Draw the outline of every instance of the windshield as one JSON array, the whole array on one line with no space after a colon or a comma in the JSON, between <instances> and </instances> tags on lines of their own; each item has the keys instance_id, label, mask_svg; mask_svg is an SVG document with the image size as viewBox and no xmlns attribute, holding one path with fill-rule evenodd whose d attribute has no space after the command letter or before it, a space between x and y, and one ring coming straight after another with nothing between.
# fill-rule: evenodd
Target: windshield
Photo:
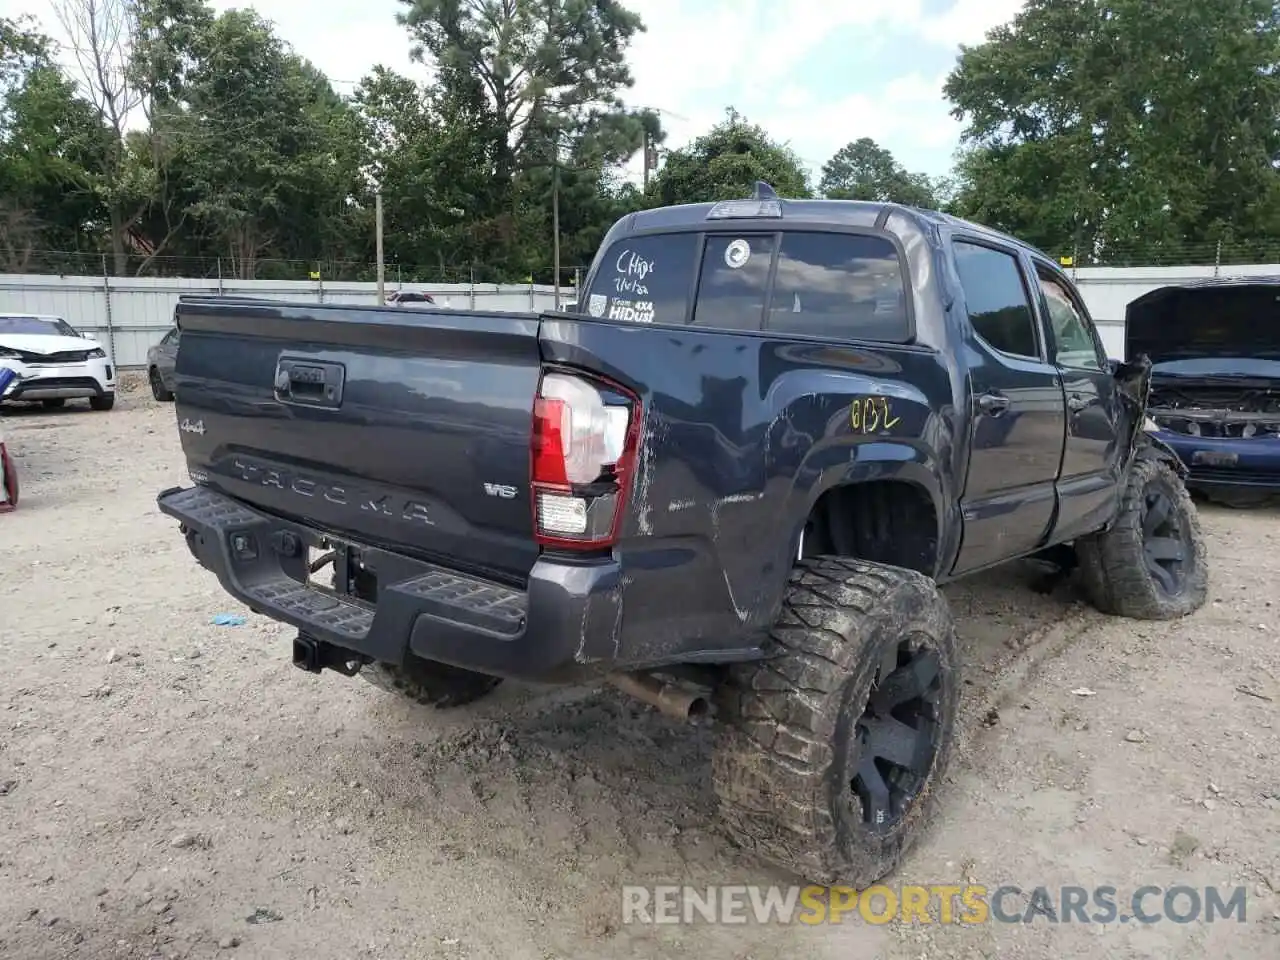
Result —
<instances>
[{"instance_id":1,"label":"windshield","mask_svg":"<svg viewBox=\"0 0 1280 960\"><path fill-rule=\"evenodd\" d=\"M1280 360L1261 357L1209 357L1166 361L1152 364L1152 373L1157 375L1191 377L1206 377L1275 378L1280 377Z\"/></svg>"},{"instance_id":2,"label":"windshield","mask_svg":"<svg viewBox=\"0 0 1280 960\"><path fill-rule=\"evenodd\" d=\"M19 316L6 316L0 315L0 334L56 336L78 337L79 335L70 325L60 318L29 317Z\"/></svg>"}]
</instances>

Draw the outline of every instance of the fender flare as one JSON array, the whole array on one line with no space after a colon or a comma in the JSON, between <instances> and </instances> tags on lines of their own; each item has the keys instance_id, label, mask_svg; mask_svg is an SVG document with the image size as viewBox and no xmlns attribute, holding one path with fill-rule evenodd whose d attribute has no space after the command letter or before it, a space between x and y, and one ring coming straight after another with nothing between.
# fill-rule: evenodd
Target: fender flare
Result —
<instances>
[{"instance_id":1,"label":"fender flare","mask_svg":"<svg viewBox=\"0 0 1280 960\"><path fill-rule=\"evenodd\" d=\"M935 566L940 571L955 545L947 542L946 531L953 526L949 512L952 501L949 497L942 467L923 449L913 444L900 441L878 441L868 455L851 461L848 457L848 448L844 448L845 457L824 467L807 462L798 475L810 470L817 472L812 483L806 486L792 485L784 514L784 534L780 539L788 551L793 549L812 511L823 495L835 489L880 481L894 481L915 487L931 504L936 519L937 531Z\"/></svg>"}]
</instances>

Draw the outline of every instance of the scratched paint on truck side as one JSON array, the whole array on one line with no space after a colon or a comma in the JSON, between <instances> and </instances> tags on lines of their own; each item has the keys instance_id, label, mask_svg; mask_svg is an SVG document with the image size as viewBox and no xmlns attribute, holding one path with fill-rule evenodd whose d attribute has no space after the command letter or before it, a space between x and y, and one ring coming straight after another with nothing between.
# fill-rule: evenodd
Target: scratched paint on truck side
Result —
<instances>
[{"instance_id":1,"label":"scratched paint on truck side","mask_svg":"<svg viewBox=\"0 0 1280 960\"><path fill-rule=\"evenodd\" d=\"M891 401L885 396L866 396L868 397L855 398L850 407L850 426L854 432L865 434L877 433L886 430L890 430L900 422L901 418L894 414Z\"/></svg>"}]
</instances>

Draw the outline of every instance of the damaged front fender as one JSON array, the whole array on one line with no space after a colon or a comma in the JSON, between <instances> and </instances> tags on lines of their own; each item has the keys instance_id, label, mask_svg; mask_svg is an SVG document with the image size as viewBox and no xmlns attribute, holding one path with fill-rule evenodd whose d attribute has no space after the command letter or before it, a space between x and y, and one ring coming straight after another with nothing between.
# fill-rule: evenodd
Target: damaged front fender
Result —
<instances>
[{"instance_id":1,"label":"damaged front fender","mask_svg":"<svg viewBox=\"0 0 1280 960\"><path fill-rule=\"evenodd\" d=\"M1133 361L1116 361L1112 369L1112 374L1119 388L1125 415L1120 431L1125 438L1126 455L1123 462L1123 468L1126 473L1133 460L1139 445L1145 437L1153 439L1152 432L1158 428L1155 423L1147 414L1147 407L1151 389L1151 361L1143 354Z\"/></svg>"},{"instance_id":2,"label":"damaged front fender","mask_svg":"<svg viewBox=\"0 0 1280 960\"><path fill-rule=\"evenodd\" d=\"M1148 417L1145 421L1142 435L1139 440L1138 448L1148 448L1151 455L1164 461L1185 481L1189 475L1189 470L1173 448L1154 433L1159 429L1155 422Z\"/></svg>"}]
</instances>

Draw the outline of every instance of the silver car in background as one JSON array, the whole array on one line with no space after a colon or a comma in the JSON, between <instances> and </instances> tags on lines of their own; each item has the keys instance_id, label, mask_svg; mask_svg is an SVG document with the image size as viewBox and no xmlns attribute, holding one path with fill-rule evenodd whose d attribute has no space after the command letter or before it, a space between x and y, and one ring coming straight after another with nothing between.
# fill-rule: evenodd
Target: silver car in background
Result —
<instances>
[{"instance_id":1,"label":"silver car in background","mask_svg":"<svg viewBox=\"0 0 1280 960\"><path fill-rule=\"evenodd\" d=\"M148 378L154 399L161 402L169 402L174 399L175 389L175 372L177 353L180 337L180 330L175 326L169 330L161 340L149 348L147 355Z\"/></svg>"}]
</instances>

